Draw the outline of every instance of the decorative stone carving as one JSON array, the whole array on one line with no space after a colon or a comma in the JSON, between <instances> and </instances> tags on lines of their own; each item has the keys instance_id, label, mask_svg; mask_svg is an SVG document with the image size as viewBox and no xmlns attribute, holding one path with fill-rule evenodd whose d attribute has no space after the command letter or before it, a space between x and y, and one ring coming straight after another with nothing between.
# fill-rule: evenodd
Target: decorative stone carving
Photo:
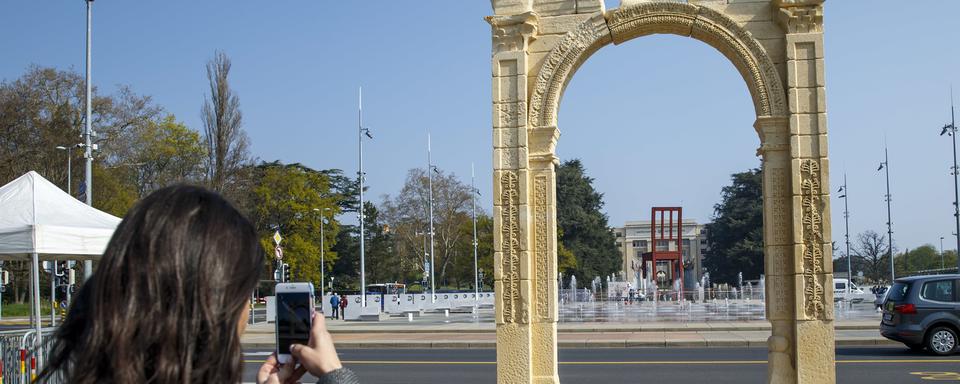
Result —
<instances>
[{"instance_id":1,"label":"decorative stone carving","mask_svg":"<svg viewBox=\"0 0 960 384\"><path fill-rule=\"evenodd\" d=\"M536 175L534 182L534 242L536 278L535 284L538 301L537 310L537 318L542 321L551 321L550 308L545 302L551 298L549 283L554 275L552 265L557 262L551 259L549 244L549 231L548 226L550 221L548 217L548 179L546 175Z\"/></svg>"},{"instance_id":2,"label":"decorative stone carving","mask_svg":"<svg viewBox=\"0 0 960 384\"><path fill-rule=\"evenodd\" d=\"M773 234L772 243L779 245L791 243L790 235L791 235L790 213L791 209L787 195L789 188L788 180L786 169L782 168L764 169L769 172L770 182L770 203L769 207L771 210L770 215L772 218L772 230Z\"/></svg>"},{"instance_id":3,"label":"decorative stone carving","mask_svg":"<svg viewBox=\"0 0 960 384\"><path fill-rule=\"evenodd\" d=\"M501 238L503 242L502 273L503 291L498 299L501 303L503 323L527 323L527 317L526 306L520 295L520 257L521 249L520 245L519 200L519 178L516 171L507 170L502 172L500 183L501 193L500 199L501 215Z\"/></svg>"},{"instance_id":4,"label":"decorative stone carving","mask_svg":"<svg viewBox=\"0 0 960 384\"><path fill-rule=\"evenodd\" d=\"M824 296L824 288L819 280L823 271L823 256L822 252L823 242L822 209L823 204L820 193L820 164L818 160L807 159L801 163L801 173L803 242L803 256L804 308L807 318L822 320L826 319Z\"/></svg>"},{"instance_id":5,"label":"decorative stone carving","mask_svg":"<svg viewBox=\"0 0 960 384\"><path fill-rule=\"evenodd\" d=\"M659 2L644 2L617 9L607 13L608 20L598 15L587 20L561 40L542 62L531 97L529 120L534 127L555 126L556 113L562 91L572 74L586 58L599 48L611 42L619 43L640 36L656 33L668 33L694 37L713 46L730 58L748 83L758 116L787 116L786 95L778 71L760 44L730 18L710 8L691 4Z\"/></svg>"},{"instance_id":6,"label":"decorative stone carving","mask_svg":"<svg viewBox=\"0 0 960 384\"><path fill-rule=\"evenodd\" d=\"M528 43L532 41L537 31L538 18L535 12L529 11L517 15L501 16L489 16L485 18L491 26L493 30L493 49L494 53L500 52L519 51L525 51Z\"/></svg>"},{"instance_id":7,"label":"decorative stone carving","mask_svg":"<svg viewBox=\"0 0 960 384\"><path fill-rule=\"evenodd\" d=\"M559 102L559 98L573 71L581 64L583 60L598 49L611 41L606 21L602 15L598 14L582 23L577 29L569 32L556 46L544 60L539 70L534 90L531 96L531 103L529 113L529 121L536 127L555 126L556 110Z\"/></svg>"},{"instance_id":8,"label":"decorative stone carving","mask_svg":"<svg viewBox=\"0 0 960 384\"><path fill-rule=\"evenodd\" d=\"M778 20L787 33L819 33L823 31L823 25L822 5L824 0L776 0L774 5L779 7Z\"/></svg>"}]
</instances>

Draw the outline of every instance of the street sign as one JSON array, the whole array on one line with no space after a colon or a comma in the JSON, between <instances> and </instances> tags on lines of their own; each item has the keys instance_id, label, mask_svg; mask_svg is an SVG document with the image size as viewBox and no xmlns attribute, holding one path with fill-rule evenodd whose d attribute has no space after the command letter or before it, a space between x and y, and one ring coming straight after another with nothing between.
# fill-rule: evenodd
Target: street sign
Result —
<instances>
[{"instance_id":1,"label":"street sign","mask_svg":"<svg viewBox=\"0 0 960 384\"><path fill-rule=\"evenodd\" d=\"M275 233L273 237L273 239L276 245L279 245L282 240L282 238L279 232L280 231L275 231Z\"/></svg>"},{"instance_id":2,"label":"street sign","mask_svg":"<svg viewBox=\"0 0 960 384\"><path fill-rule=\"evenodd\" d=\"M278 246L275 249L275 255L277 260L282 260L283 256L282 248Z\"/></svg>"}]
</instances>

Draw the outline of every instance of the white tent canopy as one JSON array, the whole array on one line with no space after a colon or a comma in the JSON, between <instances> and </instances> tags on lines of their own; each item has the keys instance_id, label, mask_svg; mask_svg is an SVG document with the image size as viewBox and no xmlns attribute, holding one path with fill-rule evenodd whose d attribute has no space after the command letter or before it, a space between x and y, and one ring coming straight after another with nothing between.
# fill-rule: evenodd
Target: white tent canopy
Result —
<instances>
[{"instance_id":1,"label":"white tent canopy","mask_svg":"<svg viewBox=\"0 0 960 384\"><path fill-rule=\"evenodd\" d=\"M31 281L32 321L36 332L35 347L41 346L41 333L39 286L39 259L100 259L120 219L86 205L70 196L35 172L31 171L0 188L0 260L29 260L31 264ZM51 324L54 317L51 312Z\"/></svg>"},{"instance_id":2,"label":"white tent canopy","mask_svg":"<svg viewBox=\"0 0 960 384\"><path fill-rule=\"evenodd\" d=\"M34 171L31 171L0 188L0 260L29 260L32 254L37 254L42 259L68 259L73 260L100 259L120 219L89 206L69 195Z\"/></svg>"}]
</instances>

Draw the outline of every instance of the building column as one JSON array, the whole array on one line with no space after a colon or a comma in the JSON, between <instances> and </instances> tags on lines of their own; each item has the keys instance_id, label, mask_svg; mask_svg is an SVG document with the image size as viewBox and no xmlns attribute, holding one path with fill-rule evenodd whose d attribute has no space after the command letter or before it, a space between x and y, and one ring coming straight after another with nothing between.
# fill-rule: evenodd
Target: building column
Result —
<instances>
[{"instance_id":1,"label":"building column","mask_svg":"<svg viewBox=\"0 0 960 384\"><path fill-rule=\"evenodd\" d=\"M556 228L555 179L552 155L531 157L532 136L541 137L542 130L531 130L527 121L528 46L536 36L538 21L536 13L528 11L522 13L486 18L492 27L493 39L494 221L494 271L496 302L495 318L497 326L497 383L558 383L556 348L557 289L556 280Z\"/></svg>"},{"instance_id":2,"label":"building column","mask_svg":"<svg viewBox=\"0 0 960 384\"><path fill-rule=\"evenodd\" d=\"M772 0L780 23L785 32L788 120L758 118L757 126L763 140L765 204L765 232L768 291L768 317L773 325L773 333L769 340L770 354L769 383L832 383L836 381L829 182L829 161L827 155L826 110L823 56L822 0ZM785 218L789 218L789 224L782 223Z\"/></svg>"}]
</instances>

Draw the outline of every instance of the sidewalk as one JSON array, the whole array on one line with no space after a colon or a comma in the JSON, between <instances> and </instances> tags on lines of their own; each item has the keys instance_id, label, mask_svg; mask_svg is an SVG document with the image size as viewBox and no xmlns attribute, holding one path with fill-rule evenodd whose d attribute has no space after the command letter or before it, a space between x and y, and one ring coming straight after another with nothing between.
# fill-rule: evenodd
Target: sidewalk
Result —
<instances>
[{"instance_id":1,"label":"sidewalk","mask_svg":"<svg viewBox=\"0 0 960 384\"><path fill-rule=\"evenodd\" d=\"M763 347L770 334L768 322L712 322L703 323L563 323L558 326L558 344L560 348L614 348L637 347ZM496 348L495 326L491 323L427 325L362 323L328 320L328 328L339 348ZM880 336L878 321L839 321L835 323L837 345L863 345L896 344ZM262 324L250 325L242 338L244 348L274 348L274 324Z\"/></svg>"}]
</instances>

